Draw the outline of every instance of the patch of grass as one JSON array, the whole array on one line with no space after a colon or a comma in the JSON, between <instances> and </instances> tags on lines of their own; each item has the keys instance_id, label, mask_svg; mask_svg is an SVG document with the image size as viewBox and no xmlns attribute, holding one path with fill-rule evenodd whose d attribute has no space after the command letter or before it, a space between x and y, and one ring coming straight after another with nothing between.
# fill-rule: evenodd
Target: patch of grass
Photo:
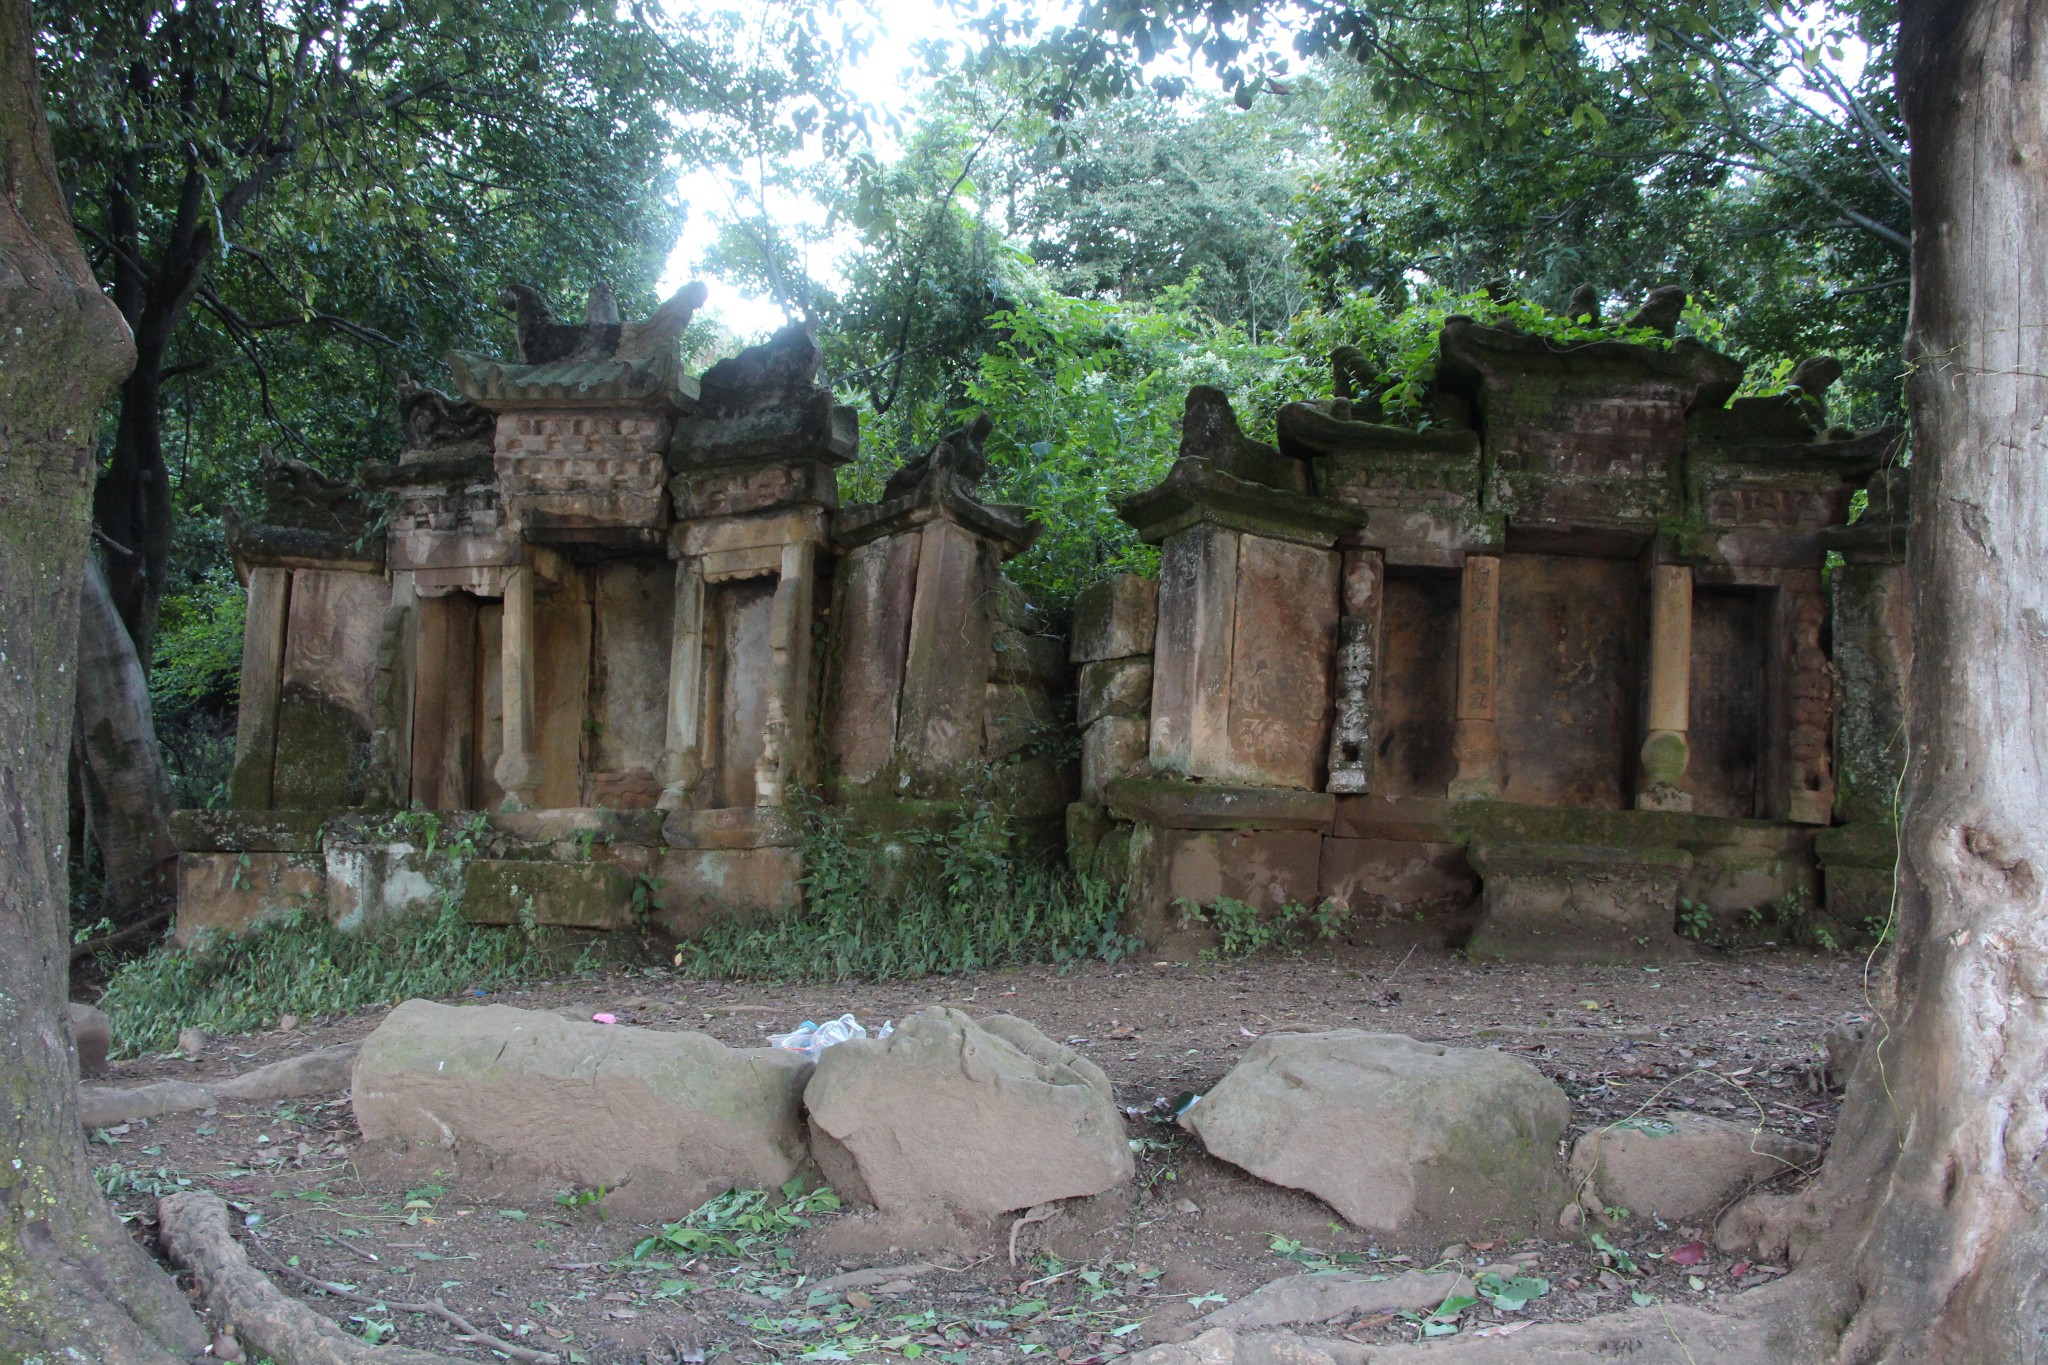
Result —
<instances>
[{"instance_id":1,"label":"patch of grass","mask_svg":"<svg viewBox=\"0 0 2048 1365\"><path fill-rule=\"evenodd\" d=\"M117 968L100 1004L111 1016L116 1051L127 1054L171 1048L181 1028L196 1027L215 1033L249 1032L290 1013L307 1019L420 997L440 997L587 970L587 957L567 960L554 938L531 926L489 928L470 925L449 902L435 919L410 919L372 930L345 934L306 908L245 935L213 938L186 952L163 948Z\"/></svg>"},{"instance_id":2,"label":"patch of grass","mask_svg":"<svg viewBox=\"0 0 2048 1365\"><path fill-rule=\"evenodd\" d=\"M814 805L807 812L803 847L805 906L792 914L746 924L718 923L700 939L679 945L675 964L687 974L704 977L816 981L900 979L988 970L1017 963L1120 959L1135 950L1135 941L1121 931L1122 898L1102 883L1074 878L1064 866L1017 855L1008 820L991 804L969 806L950 830L899 835L893 844L877 835L855 837L831 809Z\"/></svg>"},{"instance_id":3,"label":"patch of grass","mask_svg":"<svg viewBox=\"0 0 2048 1365\"><path fill-rule=\"evenodd\" d=\"M1329 898L1313 906L1289 902L1268 913L1240 900L1220 898L1206 908L1185 897L1177 902L1183 930L1212 924L1219 936L1219 947L1203 954L1239 959L1265 950L1299 948L1312 941L1328 941L1337 937L1351 912L1347 904Z\"/></svg>"}]
</instances>

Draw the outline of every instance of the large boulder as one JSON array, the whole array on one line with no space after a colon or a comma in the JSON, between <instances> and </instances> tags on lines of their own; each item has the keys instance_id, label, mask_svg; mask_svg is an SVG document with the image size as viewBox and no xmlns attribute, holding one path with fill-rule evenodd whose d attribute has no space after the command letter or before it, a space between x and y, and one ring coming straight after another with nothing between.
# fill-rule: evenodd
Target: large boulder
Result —
<instances>
[{"instance_id":1,"label":"large boulder","mask_svg":"<svg viewBox=\"0 0 2048 1365\"><path fill-rule=\"evenodd\" d=\"M800 1101L812 1064L798 1054L771 1048L733 1049L706 1035L572 1022L557 1015L502 1006L452 1007L416 1000L399 1005L363 1043L352 1077L351 1098L360 1129L376 1155L416 1165L452 1168L464 1178L515 1192L545 1193L605 1187L606 1209L632 1216L676 1216L733 1187L775 1187L795 1175L807 1156Z\"/></svg>"},{"instance_id":2,"label":"large boulder","mask_svg":"<svg viewBox=\"0 0 2048 1365\"><path fill-rule=\"evenodd\" d=\"M1262 1179L1317 1195L1355 1225L1386 1233L1509 1231L1532 1226L1557 1210L1561 1194L1554 1169L1557 1145L1570 1115L1564 1092L1525 1062L1491 1051L1454 1049L1397 1035L1342 1031L1270 1034L1255 1042L1243 1059L1181 1119L1212 1154Z\"/></svg>"},{"instance_id":3,"label":"large boulder","mask_svg":"<svg viewBox=\"0 0 2048 1365\"><path fill-rule=\"evenodd\" d=\"M934 1007L906 1017L889 1038L848 1041L825 1050L804 1094L820 1168L845 1195L875 1204L886 1215L922 1220L979 1219L1060 1199L1098 1194L1132 1178L1134 1164L1108 1079L1101 1069L1019 1019L1001 1014L976 1021L957 1010Z\"/></svg>"},{"instance_id":4,"label":"large boulder","mask_svg":"<svg viewBox=\"0 0 2048 1365\"><path fill-rule=\"evenodd\" d=\"M1682 1110L1632 1118L1586 1134L1573 1145L1569 1176L1582 1204L1597 1212L1620 1206L1639 1216L1657 1215L1671 1221L1713 1219L1753 1186L1792 1172L1813 1169L1822 1151L1813 1143Z\"/></svg>"}]
</instances>

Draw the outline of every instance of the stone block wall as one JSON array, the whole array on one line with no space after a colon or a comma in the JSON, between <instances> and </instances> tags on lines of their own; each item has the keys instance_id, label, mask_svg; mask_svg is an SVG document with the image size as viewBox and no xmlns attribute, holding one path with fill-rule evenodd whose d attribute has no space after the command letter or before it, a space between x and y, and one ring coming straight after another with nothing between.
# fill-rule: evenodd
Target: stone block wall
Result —
<instances>
[{"instance_id":1,"label":"stone block wall","mask_svg":"<svg viewBox=\"0 0 2048 1365\"><path fill-rule=\"evenodd\" d=\"M1154 680L1153 646L1158 616L1158 582L1133 575L1119 575L1082 589L1075 602L1069 657L1078 670L1076 717L1082 736L1081 801L1098 807L1103 804L1108 783L1129 774L1146 762Z\"/></svg>"}]
</instances>

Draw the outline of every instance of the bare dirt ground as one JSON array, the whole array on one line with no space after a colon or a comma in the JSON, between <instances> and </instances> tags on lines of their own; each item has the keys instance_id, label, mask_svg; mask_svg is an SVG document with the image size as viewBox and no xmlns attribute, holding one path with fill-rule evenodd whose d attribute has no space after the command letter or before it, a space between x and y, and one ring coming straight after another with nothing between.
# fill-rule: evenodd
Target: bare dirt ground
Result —
<instances>
[{"instance_id":1,"label":"bare dirt ground","mask_svg":"<svg viewBox=\"0 0 2048 1365\"><path fill-rule=\"evenodd\" d=\"M290 1290L356 1332L483 1360L442 1322L393 1306L438 1298L488 1333L577 1362L732 1360L1100 1361L1174 1335L1200 1315L1281 1275L1330 1265L1388 1274L1449 1263L1546 1278L1552 1288L1517 1315L1479 1305L1463 1315L1461 1331L1525 1319L1578 1318L1627 1305L1635 1295L1708 1305L1783 1272L1712 1253L1696 1264L1675 1264L1668 1253L1712 1232L1633 1218L1607 1234L1640 1273L1599 1265L1582 1235L1500 1243L1479 1229L1455 1246L1386 1244L1345 1226L1316 1199L1267 1186L1205 1155L1189 1136L1145 1116L1159 1100L1210 1087L1262 1032L1358 1027L1514 1053L1557 1081L1574 1103L1574 1134L1643 1112L1691 1108L1827 1142L1837 1105L1818 1084L1818 1040L1843 1013L1866 1011L1863 959L1761 954L1661 967L1488 967L1438 953L1346 950L1198 966L1141 961L1018 970L908 983L811 987L706 982L650 971L574 979L488 998L656 1029L701 1029L734 1046L850 1010L871 1026L932 1003L1019 1015L1103 1065L1141 1145L1136 1182L1021 1230L1013 1265L1006 1220L973 1255L832 1254L859 1241L852 1215L825 1215L757 1259L631 1257L653 1229L537 1195L526 1204L466 1196L457 1179L398 1189L365 1178L352 1159L360 1140L345 1095L166 1117L91 1136L94 1161L115 1204L146 1236L154 1192L191 1185L228 1198L249 1225L252 1258ZM368 1033L382 1010L217 1041L200 1057L120 1060L107 1080L207 1079ZM1397 1317L1311 1329L1367 1341L1415 1338L1420 1325ZM370 1304L320 1294L293 1273L346 1284Z\"/></svg>"}]
</instances>

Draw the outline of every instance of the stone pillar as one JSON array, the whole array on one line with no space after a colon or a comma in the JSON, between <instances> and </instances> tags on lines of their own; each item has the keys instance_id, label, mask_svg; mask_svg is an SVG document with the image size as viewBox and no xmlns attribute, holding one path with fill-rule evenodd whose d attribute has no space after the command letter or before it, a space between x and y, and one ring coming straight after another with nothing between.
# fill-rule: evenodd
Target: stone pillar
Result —
<instances>
[{"instance_id":1,"label":"stone pillar","mask_svg":"<svg viewBox=\"0 0 2048 1365\"><path fill-rule=\"evenodd\" d=\"M771 679L765 722L765 740L755 776L758 807L784 806L790 784L802 781L807 765L809 730L807 711L815 547L810 539L786 543L781 550L780 575L771 607L770 631Z\"/></svg>"},{"instance_id":2,"label":"stone pillar","mask_svg":"<svg viewBox=\"0 0 2048 1365\"><path fill-rule=\"evenodd\" d=\"M249 572L235 763L229 782L230 805L237 808L270 808L289 602L290 570L278 567L254 567Z\"/></svg>"},{"instance_id":3,"label":"stone pillar","mask_svg":"<svg viewBox=\"0 0 2048 1365\"><path fill-rule=\"evenodd\" d=\"M1499 628L1500 556L1468 553L1464 561L1461 585L1458 675L1453 752L1458 765L1447 794L1452 799L1496 799L1500 795L1499 744L1496 723L1497 691L1496 681Z\"/></svg>"},{"instance_id":4,"label":"stone pillar","mask_svg":"<svg viewBox=\"0 0 2048 1365\"><path fill-rule=\"evenodd\" d=\"M501 637L502 745L493 776L505 793L504 810L530 809L537 801L540 778L539 762L535 744L534 570L526 564L510 569L504 587Z\"/></svg>"},{"instance_id":5,"label":"stone pillar","mask_svg":"<svg viewBox=\"0 0 2048 1365\"><path fill-rule=\"evenodd\" d=\"M983 757L985 696L994 626L988 608L996 588L997 556L984 538L949 520L932 520L921 529L897 733L897 758L917 791L944 790Z\"/></svg>"},{"instance_id":6,"label":"stone pillar","mask_svg":"<svg viewBox=\"0 0 2048 1365\"><path fill-rule=\"evenodd\" d=\"M1830 750L1835 706L1835 676L1821 640L1827 617L1827 604L1818 570L1785 575L1780 590L1781 629L1789 642L1786 818L1797 823L1828 825L1833 821L1834 783Z\"/></svg>"},{"instance_id":7,"label":"stone pillar","mask_svg":"<svg viewBox=\"0 0 2048 1365\"><path fill-rule=\"evenodd\" d=\"M1343 557L1342 599L1336 672L1336 708L1330 749L1328 790L1333 793L1363 793L1370 789L1374 752L1373 726L1379 660L1381 613L1384 585L1384 559L1381 550L1347 550Z\"/></svg>"},{"instance_id":8,"label":"stone pillar","mask_svg":"<svg viewBox=\"0 0 2048 1365\"><path fill-rule=\"evenodd\" d=\"M690 793L701 774L704 637L703 632L704 580L698 560L687 555L676 560L665 745L660 776L664 786L657 805L663 810L678 810L687 807Z\"/></svg>"},{"instance_id":9,"label":"stone pillar","mask_svg":"<svg viewBox=\"0 0 2048 1365\"><path fill-rule=\"evenodd\" d=\"M1636 805L1641 810L1691 811L1692 794L1682 788L1689 762L1689 728L1693 571L1688 565L1659 564L1652 567L1647 733L1640 755L1641 766Z\"/></svg>"}]
</instances>

